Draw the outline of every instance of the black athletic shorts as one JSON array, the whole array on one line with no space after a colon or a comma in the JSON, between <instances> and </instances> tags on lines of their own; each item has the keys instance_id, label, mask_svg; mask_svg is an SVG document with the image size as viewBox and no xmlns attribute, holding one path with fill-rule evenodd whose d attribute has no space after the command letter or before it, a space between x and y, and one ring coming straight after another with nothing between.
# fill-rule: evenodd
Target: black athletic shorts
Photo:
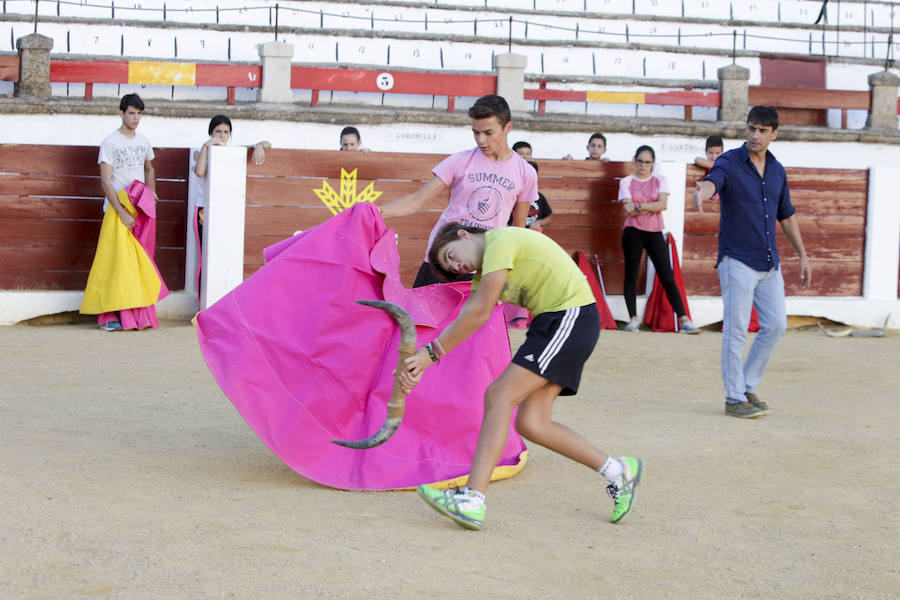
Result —
<instances>
[{"instance_id":1,"label":"black athletic shorts","mask_svg":"<svg viewBox=\"0 0 900 600\"><path fill-rule=\"evenodd\" d=\"M563 311L544 313L534 317L528 330L526 339L511 361L563 387L560 395L564 396L577 394L584 365L592 353L600 333L600 324L599 315L595 302L591 304Z\"/></svg>"}]
</instances>

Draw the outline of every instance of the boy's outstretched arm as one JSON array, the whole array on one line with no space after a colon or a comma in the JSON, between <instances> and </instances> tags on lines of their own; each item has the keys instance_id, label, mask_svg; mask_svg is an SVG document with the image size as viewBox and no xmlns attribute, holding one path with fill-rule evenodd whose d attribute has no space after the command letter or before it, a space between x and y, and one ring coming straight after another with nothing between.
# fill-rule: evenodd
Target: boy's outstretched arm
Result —
<instances>
[{"instance_id":1,"label":"boy's outstretched arm","mask_svg":"<svg viewBox=\"0 0 900 600\"><path fill-rule=\"evenodd\" d=\"M418 212L429 200L436 199L445 194L448 187L441 179L436 176L416 191L396 199L380 207L382 215L385 219L389 218L407 216Z\"/></svg>"}]
</instances>

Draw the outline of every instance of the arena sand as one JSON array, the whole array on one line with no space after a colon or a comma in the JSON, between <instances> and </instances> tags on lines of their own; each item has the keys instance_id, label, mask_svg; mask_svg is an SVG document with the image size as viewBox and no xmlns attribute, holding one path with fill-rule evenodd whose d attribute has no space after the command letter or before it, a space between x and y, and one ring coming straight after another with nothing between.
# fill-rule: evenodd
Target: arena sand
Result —
<instances>
[{"instance_id":1,"label":"arena sand","mask_svg":"<svg viewBox=\"0 0 900 600\"><path fill-rule=\"evenodd\" d=\"M580 395L559 401L554 415L611 453L643 457L647 469L632 514L618 527L607 522L611 506L599 475L534 445L522 473L490 487L485 531L467 532L433 512L411 492L345 492L322 487L293 473L265 448L218 389L202 361L191 325L174 322L144 333L104 333L88 324L0 327L2 353L0 543L0 599L361 598L414 599L437 596L501 599L892 598L900 597L898 512L900 459L900 336L832 339L813 327L786 333L759 393L774 406L769 416L751 421L724 417L719 372L720 334L708 331L697 337L669 334L604 332L589 364ZM524 336L512 331L514 346Z\"/></svg>"}]
</instances>

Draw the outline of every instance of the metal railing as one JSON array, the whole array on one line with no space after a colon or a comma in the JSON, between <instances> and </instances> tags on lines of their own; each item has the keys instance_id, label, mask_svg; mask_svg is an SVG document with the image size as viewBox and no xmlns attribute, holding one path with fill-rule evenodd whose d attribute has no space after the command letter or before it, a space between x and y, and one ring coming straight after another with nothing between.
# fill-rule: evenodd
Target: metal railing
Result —
<instances>
[{"instance_id":1,"label":"metal railing","mask_svg":"<svg viewBox=\"0 0 900 600\"><path fill-rule=\"evenodd\" d=\"M429 36L448 31L494 42L502 40L510 45L537 41L637 44L706 48L711 44L719 50L769 52L776 41L786 53L839 57L842 48L852 54L881 59L892 64L896 43L893 35L895 4L862 2L864 15L862 31L857 26L852 33L862 39L849 39L846 25L841 39L841 2L837 2L836 25L829 25L824 7L815 23L810 13L808 23L791 22L792 25L809 25L809 30L798 36L768 34L757 30L781 23L781 2L778 3L778 21L758 20L756 26L728 27L728 22L735 20L735 2L729 2L729 17L716 26L708 14L685 14L685 2L680 0L681 16L654 15L651 9L641 15L659 20L631 23L618 17L638 16L636 1L630 2L633 12L610 15L606 18L563 11L554 14L550 11L538 21L521 16L524 10L513 11L506 7L491 8L491 0L485 0L483 7L467 11L464 17L454 17L461 11L436 2L434 8L405 7L394 4L336 5L334 11L304 8L300 2L272 3L235 0L184 1L132 0L128 2L93 0L2 0L2 13L7 14L33 14L36 33L41 16L70 17L117 20L127 19L148 20L207 26L236 23L271 28L276 41L284 28L335 30L339 29L406 32ZM877 31L873 31L870 5L886 8ZM744 12L760 3L743 2L738 4ZM681 23L685 19L702 20L706 23ZM711 22L721 31L708 30ZM528 3L537 8L538 1Z\"/></svg>"}]
</instances>

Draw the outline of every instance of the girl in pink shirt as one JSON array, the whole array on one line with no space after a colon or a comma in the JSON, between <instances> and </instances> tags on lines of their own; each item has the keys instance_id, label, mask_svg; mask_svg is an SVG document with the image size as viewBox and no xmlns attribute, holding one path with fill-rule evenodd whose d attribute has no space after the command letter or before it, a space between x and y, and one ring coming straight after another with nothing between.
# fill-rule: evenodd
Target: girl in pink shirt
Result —
<instances>
[{"instance_id":1,"label":"girl in pink shirt","mask_svg":"<svg viewBox=\"0 0 900 600\"><path fill-rule=\"evenodd\" d=\"M649 146L644 145L637 148L634 159L637 172L622 179L620 183L618 199L624 203L624 209L627 215L624 225L622 244L625 261L624 296L630 319L624 330L636 332L640 329L636 308L636 285L644 249L652 262L670 303L679 318L681 332L695 334L701 331L691 323L687 315L677 286L669 259L667 244L662 233L664 226L661 212L665 210L669 193L668 182L664 176L652 174L655 161L655 151Z\"/></svg>"}]
</instances>

